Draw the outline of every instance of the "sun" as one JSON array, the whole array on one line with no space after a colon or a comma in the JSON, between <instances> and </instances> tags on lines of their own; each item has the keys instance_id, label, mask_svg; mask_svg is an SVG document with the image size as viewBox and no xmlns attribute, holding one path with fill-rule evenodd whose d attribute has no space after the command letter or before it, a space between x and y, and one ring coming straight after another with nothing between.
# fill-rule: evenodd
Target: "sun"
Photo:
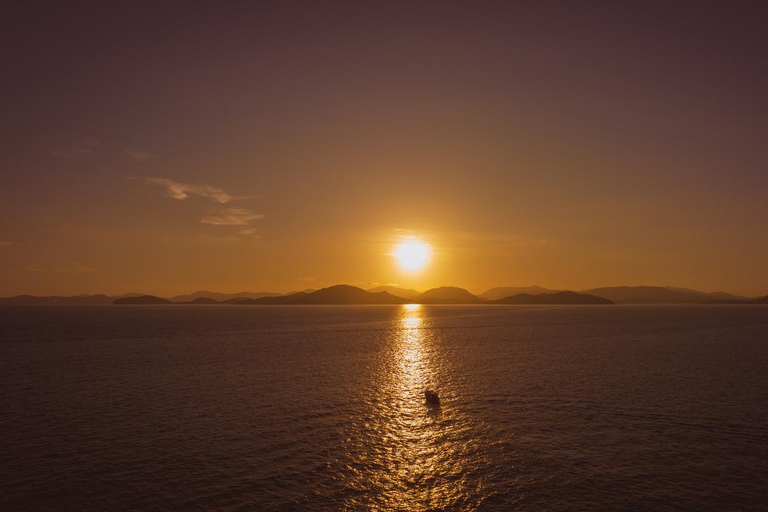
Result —
<instances>
[{"instance_id":1,"label":"sun","mask_svg":"<svg viewBox=\"0 0 768 512\"><path fill-rule=\"evenodd\" d=\"M431 258L431 247L426 243L419 240L409 240L396 246L392 254L396 259L399 266L402 270L409 272L417 272L423 269L429 262Z\"/></svg>"}]
</instances>

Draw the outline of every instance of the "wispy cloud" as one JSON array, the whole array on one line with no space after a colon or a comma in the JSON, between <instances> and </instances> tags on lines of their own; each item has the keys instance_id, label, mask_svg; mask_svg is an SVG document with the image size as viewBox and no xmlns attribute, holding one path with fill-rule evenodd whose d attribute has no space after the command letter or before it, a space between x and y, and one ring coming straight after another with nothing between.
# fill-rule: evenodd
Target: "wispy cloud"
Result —
<instances>
[{"instance_id":1,"label":"wispy cloud","mask_svg":"<svg viewBox=\"0 0 768 512\"><path fill-rule=\"evenodd\" d=\"M69 159L73 159L79 156L85 155L93 153L93 148L101 143L97 140L92 138L86 138L83 142L72 147L68 148L60 149L53 151L49 151L50 155L58 158Z\"/></svg>"},{"instance_id":2,"label":"wispy cloud","mask_svg":"<svg viewBox=\"0 0 768 512\"><path fill-rule=\"evenodd\" d=\"M246 237L255 238L261 238L259 237L257 228L253 227L248 227L250 228L245 228L238 231L238 234Z\"/></svg>"},{"instance_id":3,"label":"wispy cloud","mask_svg":"<svg viewBox=\"0 0 768 512\"><path fill-rule=\"evenodd\" d=\"M128 157L136 161L143 162L155 159L156 155L146 152L139 151L130 149L126 149L125 153Z\"/></svg>"},{"instance_id":4,"label":"wispy cloud","mask_svg":"<svg viewBox=\"0 0 768 512\"><path fill-rule=\"evenodd\" d=\"M224 190L207 185L198 185L179 182L173 180L161 178L147 178L146 183L160 186L165 188L167 197L179 200L183 200L188 198L193 195L209 199L216 202L224 204L236 198L226 193Z\"/></svg>"},{"instance_id":5,"label":"wispy cloud","mask_svg":"<svg viewBox=\"0 0 768 512\"><path fill-rule=\"evenodd\" d=\"M64 274L77 273L92 272L96 271L96 268L76 263L70 263L66 264L53 266L43 266L35 264L30 264L25 267L26 271L36 272L59 273L66 273Z\"/></svg>"},{"instance_id":6,"label":"wispy cloud","mask_svg":"<svg viewBox=\"0 0 768 512\"><path fill-rule=\"evenodd\" d=\"M0 247L3 247L15 245L17 244L14 242L4 241L0 241Z\"/></svg>"},{"instance_id":7,"label":"wispy cloud","mask_svg":"<svg viewBox=\"0 0 768 512\"><path fill-rule=\"evenodd\" d=\"M256 228L249 226L253 221L264 218L263 214L254 212L249 209L243 207L223 206L233 201L250 199L256 196L232 196L222 189L207 185L192 184L180 182L164 178L147 178L146 183L163 187L167 197L179 200L184 200L194 196L206 199L219 204L201 219L200 223L219 226L244 226L237 234L244 237L259 238Z\"/></svg>"},{"instance_id":8,"label":"wispy cloud","mask_svg":"<svg viewBox=\"0 0 768 512\"><path fill-rule=\"evenodd\" d=\"M255 213L245 208L239 207L218 207L201 219L201 223L216 225L234 225L243 226L247 225L254 220L264 218L263 214Z\"/></svg>"}]
</instances>

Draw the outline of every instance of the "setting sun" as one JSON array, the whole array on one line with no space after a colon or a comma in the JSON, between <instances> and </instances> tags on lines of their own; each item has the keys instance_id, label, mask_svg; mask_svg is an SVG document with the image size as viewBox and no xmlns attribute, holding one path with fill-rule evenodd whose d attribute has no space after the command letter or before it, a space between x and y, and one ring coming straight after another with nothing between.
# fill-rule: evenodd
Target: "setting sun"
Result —
<instances>
[{"instance_id":1,"label":"setting sun","mask_svg":"<svg viewBox=\"0 0 768 512\"><path fill-rule=\"evenodd\" d=\"M429 263L431 256L431 248L427 243L417 240L409 240L398 245L395 249L392 254L395 257L400 268L409 272L416 272L421 270Z\"/></svg>"}]
</instances>

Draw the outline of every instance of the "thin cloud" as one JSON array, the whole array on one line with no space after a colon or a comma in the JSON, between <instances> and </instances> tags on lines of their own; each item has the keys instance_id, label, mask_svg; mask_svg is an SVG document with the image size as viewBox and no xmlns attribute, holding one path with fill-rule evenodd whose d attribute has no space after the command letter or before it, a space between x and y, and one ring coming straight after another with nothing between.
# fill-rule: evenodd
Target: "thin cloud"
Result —
<instances>
[{"instance_id":1,"label":"thin cloud","mask_svg":"<svg viewBox=\"0 0 768 512\"><path fill-rule=\"evenodd\" d=\"M244 236L252 238L260 238L260 234L259 236L257 228L251 227L247 228L245 228L238 231L238 234Z\"/></svg>"},{"instance_id":2,"label":"thin cloud","mask_svg":"<svg viewBox=\"0 0 768 512\"><path fill-rule=\"evenodd\" d=\"M70 148L61 149L53 151L49 151L50 155L58 158L69 159L73 159L79 156L85 155L93 153L92 148L100 144L98 140L91 138L86 138L82 143Z\"/></svg>"},{"instance_id":3,"label":"thin cloud","mask_svg":"<svg viewBox=\"0 0 768 512\"><path fill-rule=\"evenodd\" d=\"M7 246L18 245L14 242L4 241L0 241L0 247L5 247Z\"/></svg>"},{"instance_id":4,"label":"thin cloud","mask_svg":"<svg viewBox=\"0 0 768 512\"><path fill-rule=\"evenodd\" d=\"M165 188L167 197L179 200L183 200L188 198L193 195L205 198L223 204L237 198L228 194L224 190L207 185L197 185L184 183L162 178L147 178L146 183L160 186Z\"/></svg>"},{"instance_id":5,"label":"thin cloud","mask_svg":"<svg viewBox=\"0 0 768 512\"><path fill-rule=\"evenodd\" d=\"M138 150L126 149L125 153L128 157L134 160L141 162L152 160L156 158L156 155L146 152L136 151Z\"/></svg>"},{"instance_id":6,"label":"thin cloud","mask_svg":"<svg viewBox=\"0 0 768 512\"><path fill-rule=\"evenodd\" d=\"M68 263L68 264L53 266L43 266L35 264L27 265L25 268L26 271L36 272L57 273L62 273L66 274L79 273L92 272L96 271L96 268L76 263Z\"/></svg>"},{"instance_id":7,"label":"thin cloud","mask_svg":"<svg viewBox=\"0 0 768 512\"><path fill-rule=\"evenodd\" d=\"M232 196L222 189L211 186L185 183L163 178L147 178L145 182L152 185L156 185L164 188L167 197L178 200L184 200L194 196L203 198L219 204L201 219L201 223L218 226L244 226L236 233L242 237L259 238L256 228L249 226L253 221L264 218L263 214L254 212L244 207L223 206L233 201L248 199L256 196Z\"/></svg>"},{"instance_id":8,"label":"thin cloud","mask_svg":"<svg viewBox=\"0 0 768 512\"><path fill-rule=\"evenodd\" d=\"M264 214L255 213L245 208L239 207L218 207L212 211L200 220L202 223L214 225L237 225L242 226L249 225L251 221L264 218Z\"/></svg>"}]
</instances>

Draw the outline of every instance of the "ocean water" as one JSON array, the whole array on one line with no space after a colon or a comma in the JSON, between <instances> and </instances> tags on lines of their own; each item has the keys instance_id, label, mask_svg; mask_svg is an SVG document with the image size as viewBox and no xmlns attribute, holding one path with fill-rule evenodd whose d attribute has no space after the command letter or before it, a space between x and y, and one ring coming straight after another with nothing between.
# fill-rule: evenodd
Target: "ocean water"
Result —
<instances>
[{"instance_id":1,"label":"ocean water","mask_svg":"<svg viewBox=\"0 0 768 512\"><path fill-rule=\"evenodd\" d=\"M114 306L110 307L0 307L0 510L256 510L260 511L391 510L768 510L768 306L583 306L579 307L461 306L264 307L232 306ZM424 404L423 389L438 389L443 404L437 409Z\"/></svg>"}]
</instances>

